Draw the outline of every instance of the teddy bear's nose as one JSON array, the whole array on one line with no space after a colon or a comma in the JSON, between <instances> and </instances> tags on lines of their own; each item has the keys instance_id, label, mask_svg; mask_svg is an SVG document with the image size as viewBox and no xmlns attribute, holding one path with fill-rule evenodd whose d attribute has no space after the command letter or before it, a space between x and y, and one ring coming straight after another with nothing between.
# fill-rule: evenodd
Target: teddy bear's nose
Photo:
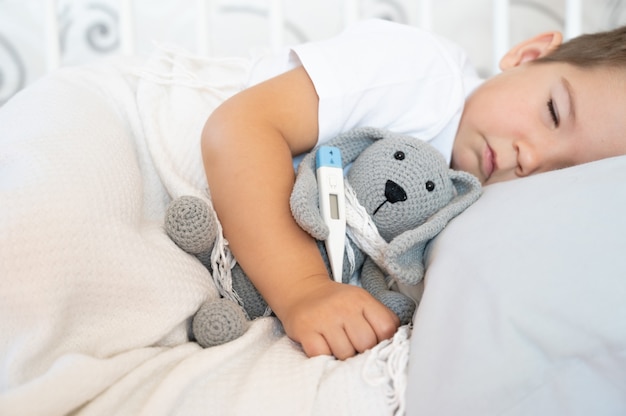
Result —
<instances>
[{"instance_id":1,"label":"teddy bear's nose","mask_svg":"<svg viewBox=\"0 0 626 416\"><path fill-rule=\"evenodd\" d=\"M407 195L404 189L399 185L391 180L387 180L385 187L385 196L388 202L393 203L405 201L407 200Z\"/></svg>"},{"instance_id":2,"label":"teddy bear's nose","mask_svg":"<svg viewBox=\"0 0 626 416\"><path fill-rule=\"evenodd\" d=\"M385 187L385 199L374 211L371 215L376 215L379 210L388 202L393 204L393 203L405 201L407 200L407 195L403 188L399 185L391 180L387 180Z\"/></svg>"}]
</instances>

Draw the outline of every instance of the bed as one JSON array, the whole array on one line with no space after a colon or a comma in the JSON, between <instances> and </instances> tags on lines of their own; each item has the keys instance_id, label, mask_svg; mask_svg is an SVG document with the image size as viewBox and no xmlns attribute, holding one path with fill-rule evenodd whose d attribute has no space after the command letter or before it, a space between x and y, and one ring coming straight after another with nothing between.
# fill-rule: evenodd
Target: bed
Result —
<instances>
[{"instance_id":1,"label":"bed","mask_svg":"<svg viewBox=\"0 0 626 416\"><path fill-rule=\"evenodd\" d=\"M360 355L342 362L326 356L307 359L299 346L286 337L277 319L270 317L257 319L240 339L207 350L188 340L189 319L204 299L219 296L205 267L176 246L163 231L164 211L174 194L192 192L168 166L168 161L187 156L147 138L198 132L205 112L185 113L186 124L158 122L160 111L185 101L184 111L209 105L219 97L190 102L194 97L148 88L175 80L193 84L195 63L204 58L163 47L154 65L170 65L175 78L158 78L159 71L145 71L150 58L122 56L51 72L12 97L0 110L0 415L198 415L203 414L354 415L621 415L626 414L626 220L626 157L619 157L486 187L481 198L448 225L428 247L424 296L411 325L401 327L393 338ZM233 74L241 68L233 61Z\"/></svg>"}]
</instances>

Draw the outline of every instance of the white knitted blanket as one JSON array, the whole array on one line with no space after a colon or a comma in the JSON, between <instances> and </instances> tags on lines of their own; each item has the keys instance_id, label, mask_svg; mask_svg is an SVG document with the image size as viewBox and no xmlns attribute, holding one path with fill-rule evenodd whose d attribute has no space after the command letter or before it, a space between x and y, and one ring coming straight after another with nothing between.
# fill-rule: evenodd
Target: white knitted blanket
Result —
<instances>
[{"instance_id":1,"label":"white knitted blanket","mask_svg":"<svg viewBox=\"0 0 626 416\"><path fill-rule=\"evenodd\" d=\"M86 415L235 414L343 414L376 415L402 412L409 331L404 327L393 341L343 363L326 356L308 360L299 347L286 337L275 318L258 319L242 338L222 346L204 350L187 340L188 322L203 300L218 295L207 271L196 259L178 249L162 231L163 215L169 199L186 193L206 197L198 144L203 121L213 107L245 82L247 65L231 61L213 63L165 53L145 66L126 60L101 63L92 67L62 70L26 90L0 110L0 415L61 415L73 412ZM209 86L213 79L222 84Z\"/></svg>"}]
</instances>

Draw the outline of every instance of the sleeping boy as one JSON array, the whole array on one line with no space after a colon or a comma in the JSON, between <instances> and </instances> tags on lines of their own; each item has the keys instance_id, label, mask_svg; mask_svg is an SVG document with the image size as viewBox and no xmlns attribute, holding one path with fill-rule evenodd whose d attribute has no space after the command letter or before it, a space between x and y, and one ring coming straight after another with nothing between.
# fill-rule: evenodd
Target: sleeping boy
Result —
<instances>
[{"instance_id":1,"label":"sleeping boy","mask_svg":"<svg viewBox=\"0 0 626 416\"><path fill-rule=\"evenodd\" d=\"M616 93L626 89L626 28L578 37L563 44L560 32L546 32L514 46L500 61L501 73L486 81L479 79L462 51L452 43L429 32L396 23L372 20L358 23L336 37L295 47L283 54L262 60L252 68L250 86L221 103L208 117L201 137L204 166L213 203L234 255L282 323L288 336L301 344L307 356L331 354L340 359L351 357L392 336L399 324L396 316L361 288L334 282L328 275L314 240L296 224L290 213L289 198L294 181L293 158L347 129L360 126L380 127L428 141L445 155L452 168L472 173L486 185L571 166L626 153L626 142L623 138L626 95Z\"/></svg>"}]
</instances>

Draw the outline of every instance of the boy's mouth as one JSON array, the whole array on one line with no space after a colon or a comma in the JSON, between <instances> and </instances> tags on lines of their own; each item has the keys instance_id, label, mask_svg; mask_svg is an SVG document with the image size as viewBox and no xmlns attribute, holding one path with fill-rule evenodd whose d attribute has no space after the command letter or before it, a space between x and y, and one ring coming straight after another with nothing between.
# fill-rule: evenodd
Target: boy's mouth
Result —
<instances>
[{"instance_id":1,"label":"boy's mouth","mask_svg":"<svg viewBox=\"0 0 626 416\"><path fill-rule=\"evenodd\" d=\"M485 145L483 152L482 163L482 170L485 177L485 182L489 179L497 167L496 162L495 154L487 142Z\"/></svg>"}]
</instances>

